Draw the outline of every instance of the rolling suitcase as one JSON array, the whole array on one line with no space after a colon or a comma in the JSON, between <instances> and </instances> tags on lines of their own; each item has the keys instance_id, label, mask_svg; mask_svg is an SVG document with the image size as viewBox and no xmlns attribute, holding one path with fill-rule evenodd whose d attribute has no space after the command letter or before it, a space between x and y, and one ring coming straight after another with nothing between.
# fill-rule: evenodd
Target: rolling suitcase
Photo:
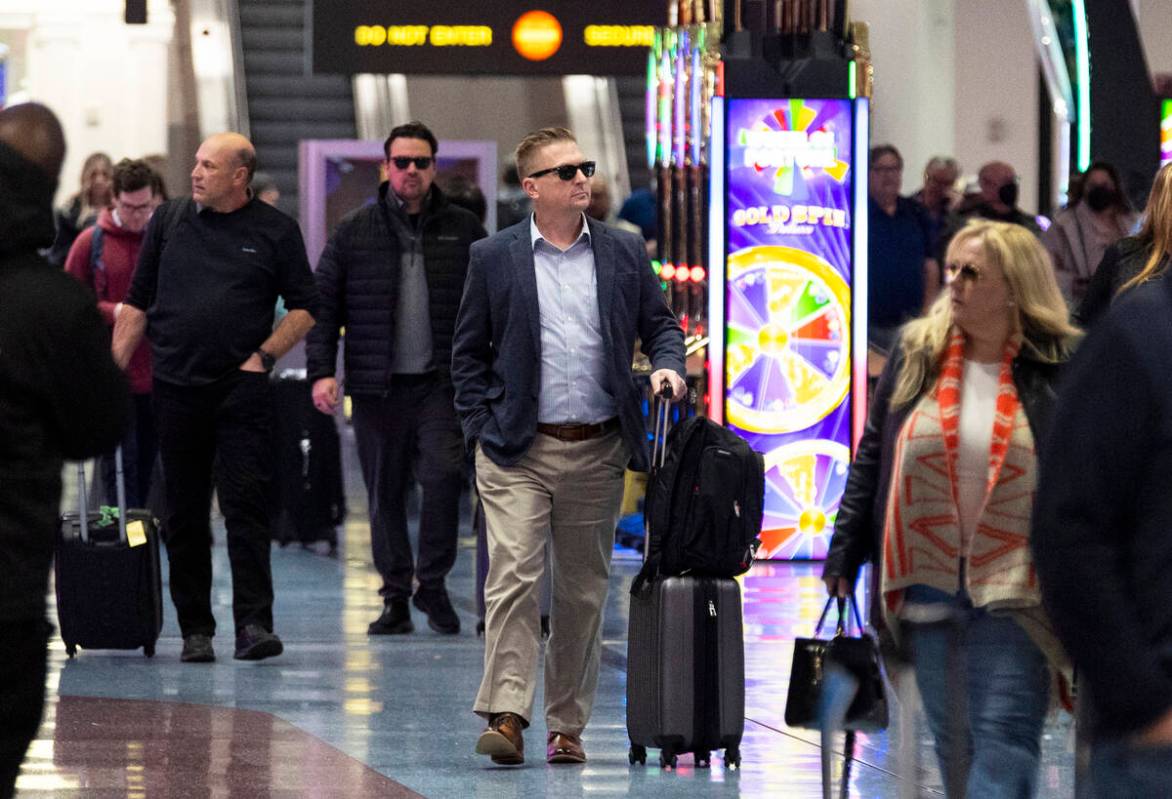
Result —
<instances>
[{"instance_id":1,"label":"rolling suitcase","mask_svg":"<svg viewBox=\"0 0 1172 799\"><path fill-rule=\"evenodd\" d=\"M286 370L273 380L275 411L275 509L273 529L274 538L282 547L295 541L306 547L318 541L327 542L330 556L336 554L338 541L336 528L345 521L346 511L340 440L334 417L320 413L313 406L311 388L302 370Z\"/></svg>"},{"instance_id":2,"label":"rolling suitcase","mask_svg":"<svg viewBox=\"0 0 1172 799\"><path fill-rule=\"evenodd\" d=\"M162 588L158 533L155 521L148 511L137 509L126 510L121 448L115 454L119 507L116 521L107 514L87 510L84 464L79 464L79 511L62 514L57 535L54 568L59 630L69 657L74 657L78 647L90 649L142 649L147 657L153 656L163 621Z\"/></svg>"},{"instance_id":3,"label":"rolling suitcase","mask_svg":"<svg viewBox=\"0 0 1172 799\"><path fill-rule=\"evenodd\" d=\"M629 763L645 764L647 747L660 748L660 767L674 769L679 754L692 752L697 767L708 767L712 750L725 749L724 764L732 770L740 767L740 747L744 726L744 652L740 586L733 578L676 576L652 579L632 590L629 614L627 696L627 727L630 740ZM662 465L668 424L668 402L662 401L658 410L651 468Z\"/></svg>"},{"instance_id":4,"label":"rolling suitcase","mask_svg":"<svg viewBox=\"0 0 1172 799\"><path fill-rule=\"evenodd\" d=\"M627 725L630 742L629 762L645 764L647 747L659 747L661 768L674 768L679 754L693 752L696 767L708 767L712 750L723 749L725 766L733 770L740 765L740 746L744 725L744 658L740 587L734 579L687 577L655 579L640 594L631 596L628 650Z\"/></svg>"}]
</instances>

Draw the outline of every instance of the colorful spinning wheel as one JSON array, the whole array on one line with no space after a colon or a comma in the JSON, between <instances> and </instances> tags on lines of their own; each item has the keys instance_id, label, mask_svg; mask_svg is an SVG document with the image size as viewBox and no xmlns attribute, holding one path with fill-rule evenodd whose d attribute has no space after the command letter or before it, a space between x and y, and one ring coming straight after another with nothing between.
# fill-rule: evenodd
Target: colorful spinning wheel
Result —
<instances>
[{"instance_id":1,"label":"colorful spinning wheel","mask_svg":"<svg viewBox=\"0 0 1172 799\"><path fill-rule=\"evenodd\" d=\"M827 440L816 439L792 443L778 448L765 455L765 506L759 558L800 559L821 559L826 555L847 477L850 459L849 447Z\"/></svg>"},{"instance_id":2,"label":"colorful spinning wheel","mask_svg":"<svg viewBox=\"0 0 1172 799\"><path fill-rule=\"evenodd\" d=\"M784 246L756 246L729 255L726 375L727 420L744 431L768 434L790 433L811 427L838 407L850 389L850 302L848 285L828 263L812 253Z\"/></svg>"}]
</instances>

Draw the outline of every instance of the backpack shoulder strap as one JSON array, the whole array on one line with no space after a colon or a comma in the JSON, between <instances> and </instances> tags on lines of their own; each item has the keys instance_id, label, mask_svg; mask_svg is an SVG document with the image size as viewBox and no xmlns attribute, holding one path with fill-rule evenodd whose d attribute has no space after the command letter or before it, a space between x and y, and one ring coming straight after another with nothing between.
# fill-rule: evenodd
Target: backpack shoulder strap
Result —
<instances>
[{"instance_id":1,"label":"backpack shoulder strap","mask_svg":"<svg viewBox=\"0 0 1172 799\"><path fill-rule=\"evenodd\" d=\"M90 248L90 264L91 272L104 271L105 267L102 257L104 245L104 232L100 225L96 224L93 227Z\"/></svg>"}]
</instances>

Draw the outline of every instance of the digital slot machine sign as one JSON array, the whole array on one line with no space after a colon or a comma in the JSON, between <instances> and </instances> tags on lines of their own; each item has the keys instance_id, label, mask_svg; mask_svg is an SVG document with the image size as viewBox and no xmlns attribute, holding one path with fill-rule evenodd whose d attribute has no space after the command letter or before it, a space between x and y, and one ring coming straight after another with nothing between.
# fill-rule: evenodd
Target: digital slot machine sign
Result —
<instances>
[{"instance_id":1,"label":"digital slot machine sign","mask_svg":"<svg viewBox=\"0 0 1172 799\"><path fill-rule=\"evenodd\" d=\"M1161 166L1166 164L1172 162L1172 99L1161 99L1160 118L1161 122L1160 143L1161 148L1160 157L1160 162Z\"/></svg>"},{"instance_id":2,"label":"digital slot machine sign","mask_svg":"<svg viewBox=\"0 0 1172 799\"><path fill-rule=\"evenodd\" d=\"M759 557L771 559L824 559L848 473L852 439L852 227L854 102L844 99L806 100L728 99L726 125L723 404L724 423L764 455L766 486L765 510Z\"/></svg>"}]
</instances>

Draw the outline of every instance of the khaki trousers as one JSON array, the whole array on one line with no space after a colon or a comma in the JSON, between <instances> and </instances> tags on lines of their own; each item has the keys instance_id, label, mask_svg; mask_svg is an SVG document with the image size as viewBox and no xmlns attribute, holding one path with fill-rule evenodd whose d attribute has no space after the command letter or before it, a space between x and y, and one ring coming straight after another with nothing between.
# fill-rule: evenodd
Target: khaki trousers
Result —
<instances>
[{"instance_id":1,"label":"khaki trousers","mask_svg":"<svg viewBox=\"0 0 1172 799\"><path fill-rule=\"evenodd\" d=\"M532 717L540 639L539 585L545 566L544 548L550 542L552 578L551 635L546 647L544 673L546 729L579 736L590 718L598 679L601 650L601 624L608 588L610 559L622 497L624 469L630 456L619 432L586 441L566 443L540 433L522 460L512 467L497 466L478 449L476 456L477 485L486 515L489 567L485 589L486 617L484 674L473 710L483 716L512 711L528 722Z\"/></svg>"}]
</instances>

